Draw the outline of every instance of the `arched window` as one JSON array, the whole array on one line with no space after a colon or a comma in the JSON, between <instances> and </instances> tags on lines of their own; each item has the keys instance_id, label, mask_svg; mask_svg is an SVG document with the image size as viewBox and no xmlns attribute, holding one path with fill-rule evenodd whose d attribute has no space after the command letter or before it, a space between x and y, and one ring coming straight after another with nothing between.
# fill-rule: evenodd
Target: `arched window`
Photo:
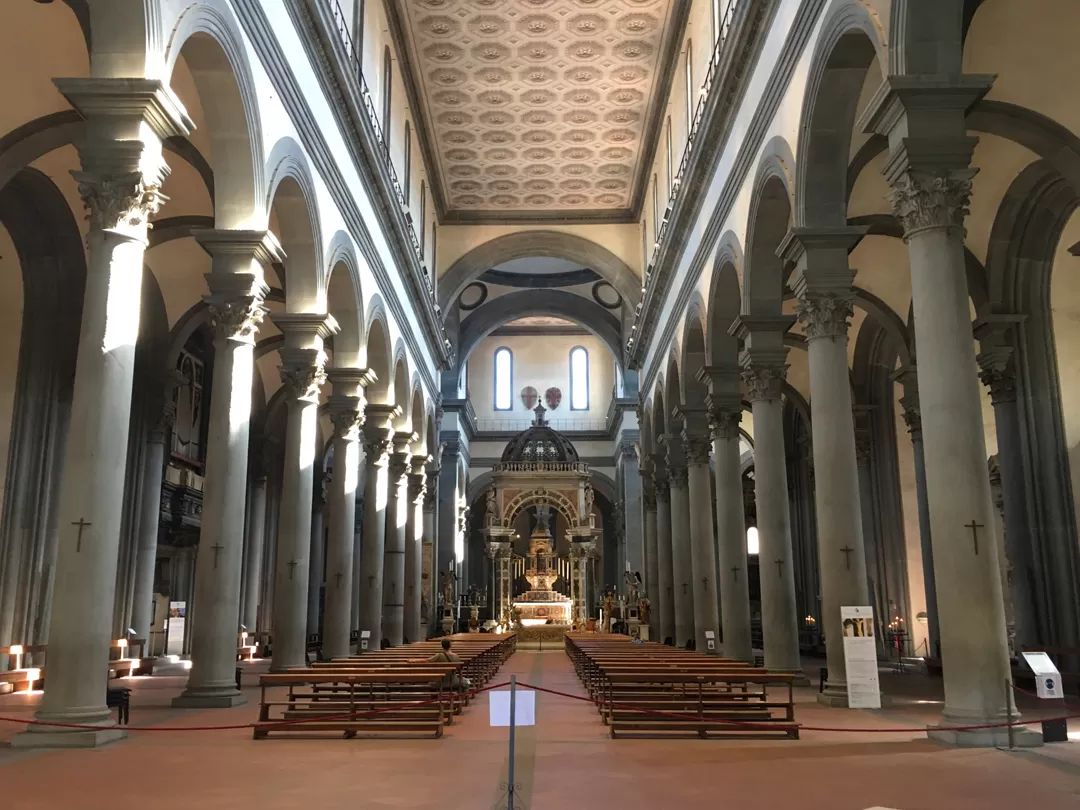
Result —
<instances>
[{"instance_id":1,"label":"arched window","mask_svg":"<svg viewBox=\"0 0 1080 810\"><path fill-rule=\"evenodd\" d=\"M420 185L420 214L419 227L417 231L420 243L420 257L423 261L426 256L426 212L427 208L426 201L426 182L421 178Z\"/></svg>"},{"instance_id":2,"label":"arched window","mask_svg":"<svg viewBox=\"0 0 1080 810\"><path fill-rule=\"evenodd\" d=\"M410 122L406 121L404 128L404 150L403 173L403 192L405 205L408 205L410 198L411 176L411 129Z\"/></svg>"},{"instance_id":3,"label":"arched window","mask_svg":"<svg viewBox=\"0 0 1080 810\"><path fill-rule=\"evenodd\" d=\"M686 113L687 142L689 142L693 125L694 113L693 67L692 45L692 41L688 40L686 45L685 62L685 79Z\"/></svg>"},{"instance_id":4,"label":"arched window","mask_svg":"<svg viewBox=\"0 0 1080 810\"><path fill-rule=\"evenodd\" d=\"M513 363L512 351L506 347L499 347L494 354L494 385L493 408L497 411L512 411Z\"/></svg>"},{"instance_id":5,"label":"arched window","mask_svg":"<svg viewBox=\"0 0 1080 810\"><path fill-rule=\"evenodd\" d=\"M654 173L652 177L652 194L653 198L652 202L653 214L653 229L654 233L658 232L659 226L659 203L658 182L656 173Z\"/></svg>"},{"instance_id":6,"label":"arched window","mask_svg":"<svg viewBox=\"0 0 1080 810\"><path fill-rule=\"evenodd\" d=\"M355 17L353 41L358 66L362 64L362 60L365 30L365 0L356 0L355 11Z\"/></svg>"},{"instance_id":7,"label":"arched window","mask_svg":"<svg viewBox=\"0 0 1080 810\"><path fill-rule=\"evenodd\" d=\"M384 51L382 82L382 125L385 147L389 150L391 127L392 75L392 56L390 48L386 47Z\"/></svg>"},{"instance_id":8,"label":"arched window","mask_svg":"<svg viewBox=\"0 0 1080 810\"><path fill-rule=\"evenodd\" d=\"M580 346L572 348L569 355L570 377L570 410L589 410L589 362L587 350Z\"/></svg>"}]
</instances>

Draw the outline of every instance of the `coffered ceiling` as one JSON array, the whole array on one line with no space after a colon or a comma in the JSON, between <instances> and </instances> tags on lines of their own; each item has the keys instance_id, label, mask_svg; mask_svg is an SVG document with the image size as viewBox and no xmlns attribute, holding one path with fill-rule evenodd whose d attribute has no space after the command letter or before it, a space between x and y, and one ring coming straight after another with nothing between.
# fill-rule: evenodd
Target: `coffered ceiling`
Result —
<instances>
[{"instance_id":1,"label":"coffered ceiling","mask_svg":"<svg viewBox=\"0 0 1080 810\"><path fill-rule=\"evenodd\" d=\"M582 218L627 218L638 203L645 163L651 159L658 115L685 16L674 0L393 0L392 7L409 62L406 77L414 96L415 117L422 123L436 184L449 218L456 220Z\"/></svg>"}]
</instances>

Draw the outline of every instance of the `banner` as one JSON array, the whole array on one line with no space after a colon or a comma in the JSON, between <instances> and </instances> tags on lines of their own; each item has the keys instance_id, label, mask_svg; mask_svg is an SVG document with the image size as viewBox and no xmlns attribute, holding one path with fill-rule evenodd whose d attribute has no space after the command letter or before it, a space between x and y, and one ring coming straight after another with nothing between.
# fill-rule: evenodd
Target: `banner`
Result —
<instances>
[{"instance_id":1,"label":"banner","mask_svg":"<svg viewBox=\"0 0 1080 810\"><path fill-rule=\"evenodd\" d=\"M873 609L869 606L841 606L841 619L849 708L881 708L877 653L877 647L875 642Z\"/></svg>"}]
</instances>

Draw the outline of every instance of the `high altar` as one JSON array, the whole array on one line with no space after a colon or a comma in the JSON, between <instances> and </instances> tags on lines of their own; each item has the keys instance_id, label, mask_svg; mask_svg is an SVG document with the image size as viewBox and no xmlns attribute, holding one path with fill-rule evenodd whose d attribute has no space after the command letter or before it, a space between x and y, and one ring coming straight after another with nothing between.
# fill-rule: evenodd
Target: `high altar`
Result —
<instances>
[{"instance_id":1,"label":"high altar","mask_svg":"<svg viewBox=\"0 0 1080 810\"><path fill-rule=\"evenodd\" d=\"M552 627L565 629L574 624L585 624L598 531L595 527L591 475L588 465L580 460L571 442L547 423L544 406L536 406L533 424L509 442L499 463L493 467L493 483L487 495L485 536L493 574L497 621L505 627ZM515 552L515 541L521 541L515 526L521 513L528 511L536 520L526 545ZM559 537L554 536L557 515L563 518L567 552L564 556L557 552ZM529 588L515 594L515 581L524 576Z\"/></svg>"}]
</instances>

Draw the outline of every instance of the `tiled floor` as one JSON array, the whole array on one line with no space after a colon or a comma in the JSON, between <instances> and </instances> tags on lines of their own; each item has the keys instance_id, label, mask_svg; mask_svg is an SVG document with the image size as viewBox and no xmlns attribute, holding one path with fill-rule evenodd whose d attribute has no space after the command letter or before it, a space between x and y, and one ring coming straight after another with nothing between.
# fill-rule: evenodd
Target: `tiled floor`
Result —
<instances>
[{"instance_id":1,"label":"tiled floor","mask_svg":"<svg viewBox=\"0 0 1080 810\"><path fill-rule=\"evenodd\" d=\"M800 741L734 742L687 740L610 740L592 705L540 693L537 702L538 725L518 730L518 793L528 810L676 808L851 810L879 807L907 810L1034 808L1051 810L1080 808L1080 746L1075 742L1015 753L942 748L917 733L806 732ZM486 700L477 700L440 740L278 739L254 742L248 732L143 732L101 750L32 752L0 748L0 808L61 808L84 810L149 807L155 810L238 808L302 808L335 809L428 808L472 810L507 806L499 785L506 781L507 729L487 727ZM933 700L940 683L916 675L884 678L891 694L911 696L883 713L819 708L810 689L800 690L799 720L809 724L864 728L880 725L919 725L933 720L940 707ZM222 711L180 711L167 706L182 684L178 678L156 678L135 681L132 725L209 725L242 722L255 718L254 704ZM497 680L514 673L522 680L581 695L580 687L563 652L521 652L510 659ZM0 716L30 717L34 698L0 697ZM0 739L11 736L19 726L0 722ZM1080 724L1073 724L1074 737L1080 738Z\"/></svg>"}]
</instances>

